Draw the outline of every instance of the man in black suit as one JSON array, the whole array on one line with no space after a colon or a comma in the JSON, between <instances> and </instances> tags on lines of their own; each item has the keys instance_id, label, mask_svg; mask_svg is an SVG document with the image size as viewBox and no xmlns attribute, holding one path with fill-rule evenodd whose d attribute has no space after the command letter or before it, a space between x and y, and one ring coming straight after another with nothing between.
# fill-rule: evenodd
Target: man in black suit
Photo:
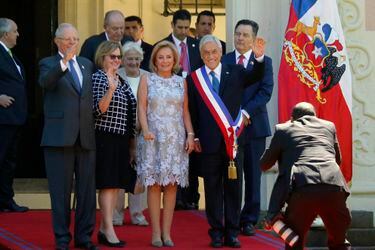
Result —
<instances>
[{"instance_id":1,"label":"man in black suit","mask_svg":"<svg viewBox=\"0 0 375 250\"><path fill-rule=\"evenodd\" d=\"M87 249L98 249L92 244L91 236L95 227L96 198L95 181L95 138L93 112L92 74L94 69L93 63L86 58L76 56L79 41L78 32L72 24L64 23L57 28L54 41L58 48L58 54L42 59L39 64L40 70L39 84L44 89L44 114L45 120L41 144L44 148L45 164L51 200L53 227L57 249L67 249L72 236L69 230L70 225L71 195L74 175L75 181L75 191L77 199L74 236L75 247Z\"/></svg>"},{"instance_id":2,"label":"man in black suit","mask_svg":"<svg viewBox=\"0 0 375 250\"><path fill-rule=\"evenodd\" d=\"M255 235L255 226L258 222L260 211L260 196L261 174L259 160L265 149L266 141L266 137L271 135L271 131L266 104L268 103L271 98L273 89L273 76L272 61L270 57L266 56L264 65L265 69L263 78L258 82L248 87L243 94L242 106L250 120L250 124L245 128L243 137L245 138L244 157L244 168L245 192L244 205L241 212L241 233L248 236ZM242 19L235 25L234 40L235 50L223 56L222 63L227 64L241 64L248 70L252 70L255 58L252 52L252 47L257 35L259 27L257 23L251 20L246 19Z\"/></svg>"},{"instance_id":3,"label":"man in black suit","mask_svg":"<svg viewBox=\"0 0 375 250\"><path fill-rule=\"evenodd\" d=\"M125 35L131 37L134 41L140 45L144 52L143 59L141 63L140 68L141 68L147 71L150 71L149 64L150 64L150 60L153 47L152 45L142 40L143 35L144 31L143 23L141 18L137 16L129 16L125 18Z\"/></svg>"},{"instance_id":4,"label":"man in black suit","mask_svg":"<svg viewBox=\"0 0 375 250\"><path fill-rule=\"evenodd\" d=\"M181 71L177 74L186 78L186 76L203 65L200 55L198 45L199 47L199 41L189 36L189 30L191 22L191 14L186 9L177 10L173 15L173 18L171 24L172 29L172 33L167 37L161 40L166 40L171 42L176 45L178 51L180 56L184 46L186 46L187 54L188 65L184 68L183 62L180 61Z\"/></svg>"},{"instance_id":5,"label":"man in black suit","mask_svg":"<svg viewBox=\"0 0 375 250\"><path fill-rule=\"evenodd\" d=\"M167 37L163 39L171 42L176 45L180 58L180 65L181 69L177 74L185 78L193 71L197 69L203 65L200 55L199 48L199 41L189 36L189 30L191 22L191 14L186 9L182 9L176 11L173 15L171 26L172 28L172 33ZM199 160L195 153L189 154L189 188L178 188L176 200L176 210L185 209L189 210L192 209L198 209L198 204L200 196L198 192L198 178L197 167ZM187 55L184 57L184 48L186 48Z\"/></svg>"},{"instance_id":6,"label":"man in black suit","mask_svg":"<svg viewBox=\"0 0 375 250\"><path fill-rule=\"evenodd\" d=\"M27 116L26 83L25 78L25 72L21 63L11 51L16 44L19 35L16 24L13 20L6 18L0 18L0 211L17 212L25 212L29 208L17 205L14 200L13 180L15 172L16 166L17 139L20 131L20 127L25 123Z\"/></svg>"},{"instance_id":7,"label":"man in black suit","mask_svg":"<svg viewBox=\"0 0 375 250\"><path fill-rule=\"evenodd\" d=\"M225 245L237 248L242 246L237 238L240 227L240 216L242 192L242 168L243 152L241 138L238 128L249 123L241 111L241 97L245 88L259 80L263 74L263 63L258 63L264 61L264 40L259 40L253 48L256 59L253 70L248 72L243 66L221 64L220 60L222 55L221 44L218 38L211 35L205 35L200 42L200 52L205 65L188 76L187 80L188 84L189 108L196 137L196 150L201 152L201 163L200 170L203 174L204 182L207 220L210 225L209 234L211 238L211 246L217 248L223 246L223 236ZM237 179L229 179L228 168L229 160L235 160Z\"/></svg>"},{"instance_id":8,"label":"man in black suit","mask_svg":"<svg viewBox=\"0 0 375 250\"><path fill-rule=\"evenodd\" d=\"M124 16L122 12L118 10L111 10L106 12L104 20L104 29L105 31L97 35L94 35L86 39L82 46L80 53L80 56L85 57L94 62L95 54L98 47L102 42L106 41L110 41L121 42L122 46L126 41L132 41L132 38L128 36L124 36L124 29L125 27Z\"/></svg>"},{"instance_id":9,"label":"man in black suit","mask_svg":"<svg viewBox=\"0 0 375 250\"><path fill-rule=\"evenodd\" d=\"M267 219L272 225L272 221L287 201L287 205L284 221L300 238L292 248L287 244L285 245L286 249L303 249L305 238L311 224L318 214L321 217L327 230L329 249L350 249L350 244L346 240L346 232L350 225L351 216L346 204L346 200L349 194L349 190L340 169L341 157L335 126L332 122L317 118L314 107L309 103L301 102L293 108L291 120L285 123L276 125L275 132L270 145L261 158L261 169L266 171L278 162L279 175L272 191Z\"/></svg>"},{"instance_id":10,"label":"man in black suit","mask_svg":"<svg viewBox=\"0 0 375 250\"><path fill-rule=\"evenodd\" d=\"M203 10L198 14L197 19L195 25L196 29L195 33L196 37L197 40L201 39L204 35L208 35L208 34L212 35L215 29L215 23L216 19L215 18L215 14L211 11L207 10ZM227 54L226 53L226 44L224 41L220 40L222 47L223 55Z\"/></svg>"}]
</instances>

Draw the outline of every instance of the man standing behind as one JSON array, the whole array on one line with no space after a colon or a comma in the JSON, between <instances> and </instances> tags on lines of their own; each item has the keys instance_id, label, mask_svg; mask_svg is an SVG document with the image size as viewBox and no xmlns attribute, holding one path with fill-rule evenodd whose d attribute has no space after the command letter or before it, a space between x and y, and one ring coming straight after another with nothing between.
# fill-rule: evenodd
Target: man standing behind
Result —
<instances>
[{"instance_id":1,"label":"man standing behind","mask_svg":"<svg viewBox=\"0 0 375 250\"><path fill-rule=\"evenodd\" d=\"M262 79L255 84L248 87L243 94L242 107L250 121L249 125L245 128L243 138L245 138L244 159L245 195L245 201L241 213L241 231L243 235L251 236L255 234L254 225L258 222L260 210L260 190L261 174L259 160L265 149L266 137L271 135L268 114L266 105L269 101L271 97L273 89L273 71L271 58L264 56L264 74ZM243 65L246 69L252 71L255 59L252 49L259 27L257 23L247 19L238 21L235 27L234 40L235 50L222 57L223 64L238 64Z\"/></svg>"},{"instance_id":2,"label":"man standing behind","mask_svg":"<svg viewBox=\"0 0 375 250\"><path fill-rule=\"evenodd\" d=\"M70 204L73 180L75 176L75 189L77 200L74 235L75 247L87 249L98 249L92 243L91 238L95 225L96 198L95 194L95 140L93 114L93 98L91 77L94 66L88 59L76 56L79 42L78 32L71 24L63 23L56 29L54 41L58 48L58 54L41 60L39 64L40 68L40 77L39 82L44 91L44 115L45 119L41 145L44 149L45 163L48 182L51 199L53 228L56 242L56 249L67 249L72 237L69 231L70 223Z\"/></svg>"},{"instance_id":3,"label":"man standing behind","mask_svg":"<svg viewBox=\"0 0 375 250\"><path fill-rule=\"evenodd\" d=\"M332 122L317 118L314 107L309 103L301 102L293 108L291 120L285 123L276 125L275 132L269 147L261 158L260 162L263 172L269 169L278 161L279 175L272 191L267 219L271 220L284 205L286 199L288 205L286 210L284 222L299 236L297 243L292 247L285 245L285 249L303 249L306 235L314 219L318 215L322 218L327 232L329 249L351 249L349 244L346 240L346 232L350 225L351 216L345 202L350 193L340 169L341 157L335 126Z\"/></svg>"},{"instance_id":4,"label":"man standing behind","mask_svg":"<svg viewBox=\"0 0 375 250\"><path fill-rule=\"evenodd\" d=\"M173 15L173 17L171 25L172 29L172 33L167 37L161 40L166 40L171 42L176 45L180 58L180 66L182 70L177 74L185 78L191 72L197 69L202 66L202 62L200 56L198 45L199 42L195 39L189 36L189 30L191 22L191 14L186 9L182 9L176 11Z\"/></svg>"},{"instance_id":5,"label":"man standing behind","mask_svg":"<svg viewBox=\"0 0 375 250\"><path fill-rule=\"evenodd\" d=\"M241 244L237 237L240 229L240 215L242 191L242 172L243 156L242 139L239 132L245 118L240 109L241 101L240 97L247 86L260 80L263 74L263 63L257 63L264 59L264 43L263 39L258 39L253 49L256 59L253 70L249 71L238 65L227 65L219 63L222 55L220 40L211 35L205 35L200 42L200 52L205 65L192 73L187 79L188 84L189 108L195 133L196 150L201 152L201 164L200 169L203 175L204 182L207 220L210 225L209 233L212 247L218 248L223 246L223 236L225 246L239 248ZM237 173L237 178L231 175Z\"/></svg>"},{"instance_id":6,"label":"man standing behind","mask_svg":"<svg viewBox=\"0 0 375 250\"><path fill-rule=\"evenodd\" d=\"M17 140L21 126L25 123L27 116L26 83L25 78L24 69L21 63L11 51L16 44L19 35L16 24L13 20L6 18L0 18L0 211L15 212L25 212L29 208L17 205L13 199L14 195L13 184L13 179L15 174L16 164Z\"/></svg>"},{"instance_id":7,"label":"man standing behind","mask_svg":"<svg viewBox=\"0 0 375 250\"><path fill-rule=\"evenodd\" d=\"M104 20L104 29L105 31L97 35L94 35L86 39L81 48L80 55L87 58L93 62L94 62L95 53L98 47L102 42L107 41L113 41L118 42L122 45L127 41L132 41L131 37L124 36L124 31L125 25L124 16L122 12L118 10L112 10L107 12L106 12Z\"/></svg>"},{"instance_id":8,"label":"man standing behind","mask_svg":"<svg viewBox=\"0 0 375 250\"><path fill-rule=\"evenodd\" d=\"M215 15L212 11L206 10L199 12L195 25L196 29L196 30L195 34L197 39L201 39L204 35L208 35L208 34L212 35L215 29ZM225 42L220 40L222 47L223 55L227 54L226 53L226 44Z\"/></svg>"},{"instance_id":9,"label":"man standing behind","mask_svg":"<svg viewBox=\"0 0 375 250\"><path fill-rule=\"evenodd\" d=\"M152 52L153 46L150 44L142 40L143 35L144 31L143 23L141 18L137 16L129 16L125 18L125 35L131 37L135 42L139 44L144 52L143 59L140 68L147 71L150 71L149 67L151 54Z\"/></svg>"}]
</instances>

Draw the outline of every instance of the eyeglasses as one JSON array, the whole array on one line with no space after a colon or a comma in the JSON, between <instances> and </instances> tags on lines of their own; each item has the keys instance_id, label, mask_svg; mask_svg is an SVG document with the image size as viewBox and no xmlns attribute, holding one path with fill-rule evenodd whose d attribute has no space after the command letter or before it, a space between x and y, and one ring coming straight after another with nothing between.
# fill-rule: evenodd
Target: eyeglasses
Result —
<instances>
[{"instance_id":1,"label":"eyeglasses","mask_svg":"<svg viewBox=\"0 0 375 250\"><path fill-rule=\"evenodd\" d=\"M108 55L111 60L115 60L116 59L121 60L122 58L122 56L120 55L115 55L112 54Z\"/></svg>"}]
</instances>

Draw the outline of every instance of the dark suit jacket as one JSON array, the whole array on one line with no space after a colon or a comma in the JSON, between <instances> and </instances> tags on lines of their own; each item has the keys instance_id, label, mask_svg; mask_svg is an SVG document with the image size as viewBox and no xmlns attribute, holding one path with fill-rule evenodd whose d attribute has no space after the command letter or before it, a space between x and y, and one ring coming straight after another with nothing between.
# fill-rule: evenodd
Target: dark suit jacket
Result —
<instances>
[{"instance_id":1,"label":"dark suit jacket","mask_svg":"<svg viewBox=\"0 0 375 250\"><path fill-rule=\"evenodd\" d=\"M81 48L80 55L80 56L85 57L94 62L95 58L95 54L98 47L102 42L107 41L107 39L104 31L101 33L97 35L94 35L86 39ZM124 36L122 40L121 39L121 44L123 45L128 41L133 41L133 39L132 38L128 36Z\"/></svg>"},{"instance_id":2,"label":"dark suit jacket","mask_svg":"<svg viewBox=\"0 0 375 250\"><path fill-rule=\"evenodd\" d=\"M21 69L22 77L18 70L12 58L2 45L0 45L0 95L5 94L14 98L15 100L12 105L7 108L0 106L0 124L15 125L20 125L25 123L27 115L27 100L26 89L25 72L22 64L15 55L12 56Z\"/></svg>"},{"instance_id":3,"label":"dark suit jacket","mask_svg":"<svg viewBox=\"0 0 375 250\"><path fill-rule=\"evenodd\" d=\"M187 42L189 58L191 72L192 72L201 67L202 65L203 67L203 62L201 59L199 48L199 41L193 38L189 37L187 37ZM161 41L165 40L169 41L174 44L175 44L171 33L169 36L161 40ZM178 73L178 75L182 76L182 71L181 69ZM160 42L159 40L158 44Z\"/></svg>"},{"instance_id":4,"label":"dark suit jacket","mask_svg":"<svg viewBox=\"0 0 375 250\"><path fill-rule=\"evenodd\" d=\"M140 68L149 72L150 72L150 67L149 69L151 55L152 53L153 47L154 46L150 44L146 42L145 43L142 39L141 48L142 48L144 53L143 57L143 61L141 63Z\"/></svg>"},{"instance_id":5,"label":"dark suit jacket","mask_svg":"<svg viewBox=\"0 0 375 250\"><path fill-rule=\"evenodd\" d=\"M276 125L275 133L273 137L270 145L263 155L260 160L262 170L266 170L270 168L278 161L279 174L271 195L269 210L278 211L282 208L290 191L297 190L305 185L326 184L341 187L349 194L349 190L346 183L339 166L341 162L341 156L334 123L316 117L306 115L294 121Z\"/></svg>"},{"instance_id":6,"label":"dark suit jacket","mask_svg":"<svg viewBox=\"0 0 375 250\"><path fill-rule=\"evenodd\" d=\"M189 104L189 108L194 130L201 143L203 153L217 153L224 142L223 137L219 128L210 112L196 88L190 75L187 78L188 86ZM254 65L254 70L250 71L245 70L242 66L236 65L228 65L222 64L222 70L220 80L220 84L219 95L226 106L233 119L235 120L240 110L241 102L241 97L245 88L251 84L256 83L263 75L263 63L255 63ZM241 144L241 137L240 135L239 143Z\"/></svg>"},{"instance_id":7,"label":"dark suit jacket","mask_svg":"<svg viewBox=\"0 0 375 250\"><path fill-rule=\"evenodd\" d=\"M60 61L61 57L58 53L57 55L45 58L39 62L40 72L39 84L44 90L44 114L45 120L41 144L41 146L64 147L75 145L78 135L82 147L89 150L95 150L95 140L93 110L92 75L94 68L92 62L85 58L81 57L76 57L82 73L83 79L81 94L76 88L72 77L67 68L66 72L61 70Z\"/></svg>"},{"instance_id":8,"label":"dark suit jacket","mask_svg":"<svg viewBox=\"0 0 375 250\"><path fill-rule=\"evenodd\" d=\"M271 131L269 121L267 109L266 105L269 101L272 95L273 87L273 76L272 59L266 55L264 58L264 74L261 80L250 86L246 88L243 94L242 107L250 116L251 124L245 128L244 133L245 142L248 142L252 138L266 137L271 135ZM235 51L233 51L222 57L222 63L227 64L236 64ZM254 54L252 53L246 69L251 71L255 62Z\"/></svg>"}]
</instances>

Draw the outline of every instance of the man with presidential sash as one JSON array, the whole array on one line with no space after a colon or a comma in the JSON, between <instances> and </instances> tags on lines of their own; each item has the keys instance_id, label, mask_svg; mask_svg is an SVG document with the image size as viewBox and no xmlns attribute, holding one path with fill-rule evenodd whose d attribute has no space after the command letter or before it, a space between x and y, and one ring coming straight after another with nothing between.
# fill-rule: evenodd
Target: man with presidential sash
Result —
<instances>
[{"instance_id":1,"label":"man with presidential sash","mask_svg":"<svg viewBox=\"0 0 375 250\"><path fill-rule=\"evenodd\" d=\"M204 180L207 219L210 226L209 233L211 240L210 245L215 248L226 246L238 248L242 246L237 237L240 229L240 217L242 190L242 172L243 154L241 138L242 128L249 124L249 120L241 110L242 93L246 87L257 82L263 76L264 64L263 66L265 42L260 37L254 44L253 51L256 59L252 71L247 71L243 66L221 64L222 50L220 40L211 35L206 35L201 39L199 47L204 66L191 73L187 78L189 99L189 107L193 125L196 133L196 151L201 152L201 170Z\"/></svg>"}]
</instances>

